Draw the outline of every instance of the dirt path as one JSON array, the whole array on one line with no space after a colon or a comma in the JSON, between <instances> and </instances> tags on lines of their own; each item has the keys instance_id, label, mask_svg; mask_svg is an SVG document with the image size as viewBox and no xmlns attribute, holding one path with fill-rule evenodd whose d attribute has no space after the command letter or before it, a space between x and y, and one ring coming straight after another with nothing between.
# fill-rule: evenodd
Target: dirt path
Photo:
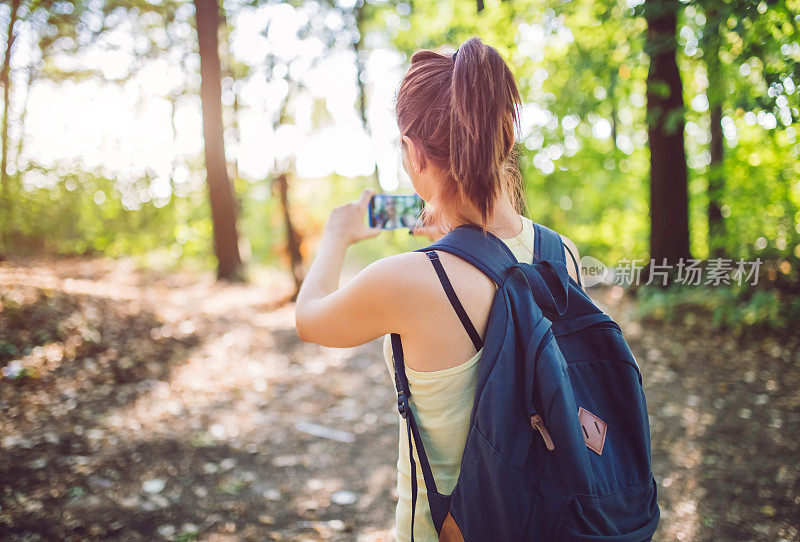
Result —
<instances>
[{"instance_id":1,"label":"dirt path","mask_svg":"<svg viewBox=\"0 0 800 542\"><path fill-rule=\"evenodd\" d=\"M352 349L328 349L297 341L292 304L274 308L291 286L283 275L267 277L266 286L216 285L210 276L144 274L122 260L61 260L0 265L0 366L7 366L0 385L0 538L10 540L392 540L397 426L392 385L377 341ZM729 338L703 333L689 337L660 324L643 326L625 316L631 305L613 289L595 295L621 323L644 373L653 432L653 458L658 477L663 518L657 540L799 540L797 443L800 412L798 346L765 337L756 344L738 344Z\"/></svg>"}]
</instances>

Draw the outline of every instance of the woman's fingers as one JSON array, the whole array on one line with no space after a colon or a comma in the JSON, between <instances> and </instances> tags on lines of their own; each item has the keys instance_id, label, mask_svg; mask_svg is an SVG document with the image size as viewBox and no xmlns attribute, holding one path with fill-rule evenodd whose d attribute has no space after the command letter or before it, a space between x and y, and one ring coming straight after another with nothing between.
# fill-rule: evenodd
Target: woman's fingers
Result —
<instances>
[{"instance_id":1,"label":"woman's fingers","mask_svg":"<svg viewBox=\"0 0 800 542\"><path fill-rule=\"evenodd\" d=\"M375 193L372 189L364 189L362 193L361 197L359 201L360 206L366 209L368 206L370 200Z\"/></svg>"}]
</instances>

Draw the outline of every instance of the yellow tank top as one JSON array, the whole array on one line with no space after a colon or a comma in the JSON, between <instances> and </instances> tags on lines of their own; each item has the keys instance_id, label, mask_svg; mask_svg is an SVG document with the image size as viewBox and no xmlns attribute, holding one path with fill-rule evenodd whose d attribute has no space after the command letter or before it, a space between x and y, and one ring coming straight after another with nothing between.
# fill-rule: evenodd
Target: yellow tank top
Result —
<instances>
[{"instance_id":1,"label":"yellow tank top","mask_svg":"<svg viewBox=\"0 0 800 542\"><path fill-rule=\"evenodd\" d=\"M447 369L434 371L417 371L405 366L411 394L410 405L420 428L421 435L439 493L451 494L459 475L460 465L469 427L469 418L473 404L478 364L483 347L470 360ZM410 541L411 503L411 487L409 453L405 422L398 413L399 424L398 471L397 487L398 501L395 514L397 542ZM415 540L421 542L437 541L438 537L430 515L427 494L419 461L416 460L418 491L414 527ZM534 235L533 222L520 214L523 224L522 232L514 237L504 240L519 261L530 262L533 256ZM394 376L390 335L384 335L383 355L393 381Z\"/></svg>"}]
</instances>

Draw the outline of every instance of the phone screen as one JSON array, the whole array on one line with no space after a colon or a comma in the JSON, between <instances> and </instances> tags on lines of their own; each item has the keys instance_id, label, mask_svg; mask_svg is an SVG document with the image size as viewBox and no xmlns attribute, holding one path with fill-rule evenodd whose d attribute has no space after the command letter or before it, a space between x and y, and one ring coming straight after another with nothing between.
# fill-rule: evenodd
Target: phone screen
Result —
<instances>
[{"instance_id":1,"label":"phone screen","mask_svg":"<svg viewBox=\"0 0 800 542\"><path fill-rule=\"evenodd\" d=\"M369 201L369 223L371 227L378 227L384 229L412 228L416 225L423 209L424 201L417 195L398 195L376 194Z\"/></svg>"}]
</instances>

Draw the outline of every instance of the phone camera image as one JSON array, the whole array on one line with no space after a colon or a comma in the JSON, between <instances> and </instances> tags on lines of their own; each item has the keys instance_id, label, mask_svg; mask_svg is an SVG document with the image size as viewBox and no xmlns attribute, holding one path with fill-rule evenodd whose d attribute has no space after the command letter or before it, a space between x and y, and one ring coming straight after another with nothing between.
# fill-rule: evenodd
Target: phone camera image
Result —
<instances>
[{"instance_id":1,"label":"phone camera image","mask_svg":"<svg viewBox=\"0 0 800 542\"><path fill-rule=\"evenodd\" d=\"M415 227L423 209L424 201L417 195L398 195L376 194L370 200L368 211L370 226L389 230Z\"/></svg>"}]
</instances>

